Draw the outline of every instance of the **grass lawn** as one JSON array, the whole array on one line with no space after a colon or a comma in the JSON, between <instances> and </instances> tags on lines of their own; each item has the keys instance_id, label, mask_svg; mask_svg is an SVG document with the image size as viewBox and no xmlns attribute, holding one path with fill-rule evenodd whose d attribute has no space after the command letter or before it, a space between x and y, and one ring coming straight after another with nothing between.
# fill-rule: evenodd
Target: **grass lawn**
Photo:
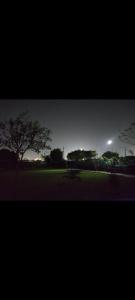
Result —
<instances>
[{"instance_id":1,"label":"grass lawn","mask_svg":"<svg viewBox=\"0 0 135 300\"><path fill-rule=\"evenodd\" d=\"M45 170L19 171L18 174L14 171L10 171L0 172L0 200L87 200L124 200L128 199L135 200L135 179L101 173L100 172L82 171L78 177L73 179L66 177L66 170L64 169L59 170L53 169L51 170Z\"/></svg>"}]
</instances>

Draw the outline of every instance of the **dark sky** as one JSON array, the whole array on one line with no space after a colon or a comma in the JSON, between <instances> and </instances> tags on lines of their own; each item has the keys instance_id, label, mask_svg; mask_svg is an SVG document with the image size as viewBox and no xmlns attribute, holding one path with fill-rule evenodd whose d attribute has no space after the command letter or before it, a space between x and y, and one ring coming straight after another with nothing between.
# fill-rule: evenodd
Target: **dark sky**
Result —
<instances>
[{"instance_id":1,"label":"dark sky","mask_svg":"<svg viewBox=\"0 0 135 300\"><path fill-rule=\"evenodd\" d=\"M56 147L65 148L65 158L67 153L78 148L89 149L96 149L99 154L101 154L105 151L110 150L117 151L121 154L124 153L124 149L125 145L118 141L119 131L127 128L133 122L135 122L135 100L0 100L0 120L7 119L10 117L16 117L21 112L28 110L33 119L37 119L44 125L53 131L52 138L53 140L51 144L52 148ZM25 157L32 158L38 157L37 154L26 153ZM112 139L114 143L110 146L107 145L107 140ZM131 149L135 150L133 146L127 146L127 149Z\"/></svg>"}]
</instances>

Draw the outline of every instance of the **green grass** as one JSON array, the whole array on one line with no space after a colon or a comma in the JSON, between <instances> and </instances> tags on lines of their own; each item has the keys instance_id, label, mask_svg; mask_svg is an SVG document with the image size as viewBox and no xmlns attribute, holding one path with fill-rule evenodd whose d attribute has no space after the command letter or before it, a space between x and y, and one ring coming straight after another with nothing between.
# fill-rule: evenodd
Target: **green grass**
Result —
<instances>
[{"instance_id":1,"label":"green grass","mask_svg":"<svg viewBox=\"0 0 135 300\"><path fill-rule=\"evenodd\" d=\"M108 180L108 174L96 172L83 171L80 175L80 178L84 180L85 181L95 181L93 182L97 181L96 182Z\"/></svg>"},{"instance_id":2,"label":"green grass","mask_svg":"<svg viewBox=\"0 0 135 300\"><path fill-rule=\"evenodd\" d=\"M124 199L128 197L133 198L135 195L135 181L133 178L115 177L111 175L103 173L98 172L82 171L78 177L74 179L69 178L65 176L66 169L51 169L47 170L34 170L20 171L17 173L14 171L0 172L0 200L113 200Z\"/></svg>"}]
</instances>

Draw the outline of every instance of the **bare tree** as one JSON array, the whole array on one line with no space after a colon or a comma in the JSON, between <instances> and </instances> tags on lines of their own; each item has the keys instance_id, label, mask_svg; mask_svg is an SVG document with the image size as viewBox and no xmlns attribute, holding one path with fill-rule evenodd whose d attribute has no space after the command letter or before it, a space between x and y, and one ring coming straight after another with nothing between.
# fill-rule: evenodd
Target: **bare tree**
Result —
<instances>
[{"instance_id":1,"label":"bare tree","mask_svg":"<svg viewBox=\"0 0 135 300\"><path fill-rule=\"evenodd\" d=\"M134 152L131 148L129 151L129 152L131 156L134 156Z\"/></svg>"},{"instance_id":2,"label":"bare tree","mask_svg":"<svg viewBox=\"0 0 135 300\"><path fill-rule=\"evenodd\" d=\"M120 141L121 141L128 144L133 145L135 145L135 123L132 123L130 127L126 129L122 132L120 133L119 137Z\"/></svg>"},{"instance_id":3,"label":"bare tree","mask_svg":"<svg viewBox=\"0 0 135 300\"><path fill-rule=\"evenodd\" d=\"M18 159L22 160L24 155L26 151L31 150L37 153L40 153L40 151L46 149L50 148L47 143L51 141L50 134L51 133L49 129L45 127L41 127L40 122L36 121L29 120L28 115L29 114L25 112L21 114L15 119L10 118L9 120L4 122L0 122L0 147L6 147L11 150L15 152L17 155Z\"/></svg>"}]
</instances>

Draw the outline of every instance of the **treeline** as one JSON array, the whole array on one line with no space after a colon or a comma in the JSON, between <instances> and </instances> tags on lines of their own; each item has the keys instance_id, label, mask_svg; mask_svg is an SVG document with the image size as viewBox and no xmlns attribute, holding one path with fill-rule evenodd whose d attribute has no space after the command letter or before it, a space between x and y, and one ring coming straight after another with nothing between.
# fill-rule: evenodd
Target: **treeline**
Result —
<instances>
[{"instance_id":1,"label":"treeline","mask_svg":"<svg viewBox=\"0 0 135 300\"><path fill-rule=\"evenodd\" d=\"M119 153L109 151L105 152L101 157L97 157L97 154L95 150L91 150L87 151L83 150L76 150L71 152L67 154L67 159L64 159L64 154L61 149L57 148L50 151L50 155L42 155L42 160L33 161L23 160L18 160L17 154L7 149L0 149L0 169L13 169L19 166L22 169L46 168L74 168L88 170L96 170L116 172L135 173L135 156L119 157Z\"/></svg>"},{"instance_id":2,"label":"treeline","mask_svg":"<svg viewBox=\"0 0 135 300\"><path fill-rule=\"evenodd\" d=\"M118 153L116 152L108 151L104 153L103 153L101 157L98 157L98 155L95 150L94 152L93 150L89 151L80 150L76 150L68 154L68 165L73 168L77 168L89 170L98 170L102 171L119 172L131 173L135 173L135 156L132 156L120 157Z\"/></svg>"}]
</instances>

